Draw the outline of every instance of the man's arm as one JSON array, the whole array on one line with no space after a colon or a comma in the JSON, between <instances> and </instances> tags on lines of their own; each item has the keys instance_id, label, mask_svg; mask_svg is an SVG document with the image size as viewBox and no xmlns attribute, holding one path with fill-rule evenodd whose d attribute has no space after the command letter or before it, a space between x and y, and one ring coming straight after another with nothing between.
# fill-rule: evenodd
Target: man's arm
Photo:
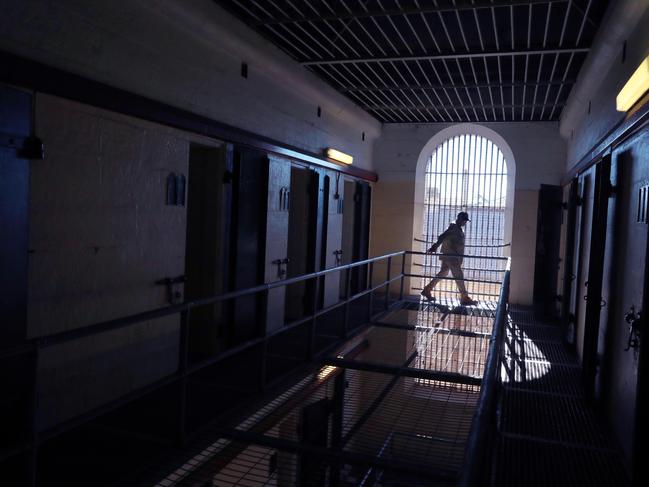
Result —
<instances>
[{"instance_id":1,"label":"man's arm","mask_svg":"<svg viewBox=\"0 0 649 487\"><path fill-rule=\"evenodd\" d=\"M437 249L442 243L444 239L448 236L448 234L450 227L448 229L440 235L439 235L437 240L427 251L427 253L435 253Z\"/></svg>"}]
</instances>

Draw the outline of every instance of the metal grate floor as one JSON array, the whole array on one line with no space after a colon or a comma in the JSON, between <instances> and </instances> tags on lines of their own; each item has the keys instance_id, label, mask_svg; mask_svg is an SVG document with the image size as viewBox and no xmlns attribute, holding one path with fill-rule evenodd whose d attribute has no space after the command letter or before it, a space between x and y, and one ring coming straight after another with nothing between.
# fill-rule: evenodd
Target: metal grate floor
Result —
<instances>
[{"instance_id":1,"label":"metal grate floor","mask_svg":"<svg viewBox=\"0 0 649 487\"><path fill-rule=\"evenodd\" d=\"M511 307L508 325L502 372L503 392L500 398L497 447L495 452L492 486L536 486L559 485L618 486L631 485L621 453L601 418L585 401L581 384L581 369L576 360L563 346L560 327L539 319L530 310Z\"/></svg>"}]
</instances>

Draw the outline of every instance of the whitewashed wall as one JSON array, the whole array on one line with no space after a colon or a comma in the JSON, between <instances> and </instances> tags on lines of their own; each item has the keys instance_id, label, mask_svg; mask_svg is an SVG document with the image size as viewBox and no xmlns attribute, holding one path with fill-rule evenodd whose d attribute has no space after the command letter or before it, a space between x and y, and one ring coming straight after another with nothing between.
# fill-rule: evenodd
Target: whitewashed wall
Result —
<instances>
[{"instance_id":1,"label":"whitewashed wall","mask_svg":"<svg viewBox=\"0 0 649 487\"><path fill-rule=\"evenodd\" d=\"M380 133L380 123L332 88L210 0L25 0L4 0L0 5L0 48L20 55L244 129L320 155L325 147L335 147L352 154L358 167L372 170L372 142ZM247 80L241 76L241 62L247 62L249 71ZM317 106L322 108L321 118L317 117Z\"/></svg>"},{"instance_id":2,"label":"whitewashed wall","mask_svg":"<svg viewBox=\"0 0 649 487\"><path fill-rule=\"evenodd\" d=\"M616 96L639 65L649 54L649 0L620 0L612 2L587 58L581 70L577 83L571 92L568 102L562 113L560 126L562 136L568 141L567 168L572 167L589 154L589 150L609 132L613 127L624 119L625 113L616 111ZM626 40L626 60L622 58L623 45Z\"/></svg>"}]
</instances>

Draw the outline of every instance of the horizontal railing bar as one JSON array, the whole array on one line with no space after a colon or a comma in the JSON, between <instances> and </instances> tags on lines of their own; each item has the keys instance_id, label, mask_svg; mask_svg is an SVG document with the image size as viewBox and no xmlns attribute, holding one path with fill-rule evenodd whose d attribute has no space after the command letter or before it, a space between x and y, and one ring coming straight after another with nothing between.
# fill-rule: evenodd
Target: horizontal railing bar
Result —
<instances>
[{"instance_id":1,"label":"horizontal railing bar","mask_svg":"<svg viewBox=\"0 0 649 487\"><path fill-rule=\"evenodd\" d=\"M494 294L482 292L475 291L475 292L470 293L477 296L498 297L499 297L499 294ZM459 292L458 291L446 290L437 290L442 292L443 293L449 294L450 293L455 294L459 294ZM419 291L423 290L423 288L413 286L410 290ZM438 302L432 304L436 304L440 305L445 304L440 302L439 302Z\"/></svg>"},{"instance_id":2,"label":"horizontal railing bar","mask_svg":"<svg viewBox=\"0 0 649 487\"><path fill-rule=\"evenodd\" d=\"M505 270L501 269L488 269L462 266L463 271L495 272L502 273L506 272ZM436 264L430 264L430 265L413 262L412 264L413 266L422 267L435 267L438 265Z\"/></svg>"},{"instance_id":3,"label":"horizontal railing bar","mask_svg":"<svg viewBox=\"0 0 649 487\"><path fill-rule=\"evenodd\" d=\"M451 280L461 280L467 282L473 282L489 284L501 284L501 281L484 280L476 279L465 278L443 277L431 276L416 274L411 274L407 273L409 274L404 274L404 277L412 277L428 279Z\"/></svg>"},{"instance_id":4,"label":"horizontal railing bar","mask_svg":"<svg viewBox=\"0 0 649 487\"><path fill-rule=\"evenodd\" d=\"M483 333L470 331L457 328L448 328L429 326L431 327L411 325L405 325L396 323L382 322L372 322L372 326L407 330L418 331L433 331L437 333L453 335L454 336L460 336L480 338L491 338L491 333Z\"/></svg>"},{"instance_id":5,"label":"horizontal railing bar","mask_svg":"<svg viewBox=\"0 0 649 487\"><path fill-rule=\"evenodd\" d=\"M301 276L265 284L242 290L226 293L211 297L168 306L90 325L75 329L32 338L28 342L35 342L38 348L42 348L60 344L70 341L122 328L133 324L160 318L171 315L178 314L191 309L270 290L276 288L324 276L334 272L338 272L397 256L404 255L405 251L399 251L328 269L315 272ZM16 352L12 348L6 355L13 355L26 352L34 348L27 344L21 350ZM5 352L0 350L0 358L5 357ZM401 278L400 274L395 279ZM387 284L386 280L383 285Z\"/></svg>"},{"instance_id":6,"label":"horizontal railing bar","mask_svg":"<svg viewBox=\"0 0 649 487\"><path fill-rule=\"evenodd\" d=\"M406 255L425 255L447 257L455 257L470 258L492 260L497 260L506 261L510 258L507 257L495 256L485 256L470 254L454 254L446 253L448 254L436 253L430 253L426 252L414 251L408 250L410 251L405 251Z\"/></svg>"},{"instance_id":7,"label":"horizontal railing bar","mask_svg":"<svg viewBox=\"0 0 649 487\"><path fill-rule=\"evenodd\" d=\"M364 467L371 465L392 471L403 471L421 474L447 481L453 481L457 479L457 472L453 470L432 469L421 464L409 463L394 459L384 460L371 455L343 450L316 446L303 442L299 442L254 433L234 428L222 428L215 431L220 437L249 444L254 444L288 452L309 454L315 457L343 464L359 465Z\"/></svg>"},{"instance_id":8,"label":"horizontal railing bar","mask_svg":"<svg viewBox=\"0 0 649 487\"><path fill-rule=\"evenodd\" d=\"M403 376L429 380L437 380L461 384L474 385L480 385L482 381L481 377L470 376L452 372L435 371L417 368L394 366L371 362L361 362L330 357L322 361L323 365L328 365L342 367L349 369L380 373L392 375L399 374Z\"/></svg>"}]
</instances>

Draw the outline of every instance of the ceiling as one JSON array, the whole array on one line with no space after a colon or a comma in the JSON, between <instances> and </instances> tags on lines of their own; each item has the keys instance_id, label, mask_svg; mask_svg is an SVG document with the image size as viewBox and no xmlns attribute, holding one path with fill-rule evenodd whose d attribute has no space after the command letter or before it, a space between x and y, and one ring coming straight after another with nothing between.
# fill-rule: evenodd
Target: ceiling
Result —
<instances>
[{"instance_id":1,"label":"ceiling","mask_svg":"<svg viewBox=\"0 0 649 487\"><path fill-rule=\"evenodd\" d=\"M255 0L214 0L382 122L403 123L478 121L554 121L558 120L608 4L607 0Z\"/></svg>"}]
</instances>

